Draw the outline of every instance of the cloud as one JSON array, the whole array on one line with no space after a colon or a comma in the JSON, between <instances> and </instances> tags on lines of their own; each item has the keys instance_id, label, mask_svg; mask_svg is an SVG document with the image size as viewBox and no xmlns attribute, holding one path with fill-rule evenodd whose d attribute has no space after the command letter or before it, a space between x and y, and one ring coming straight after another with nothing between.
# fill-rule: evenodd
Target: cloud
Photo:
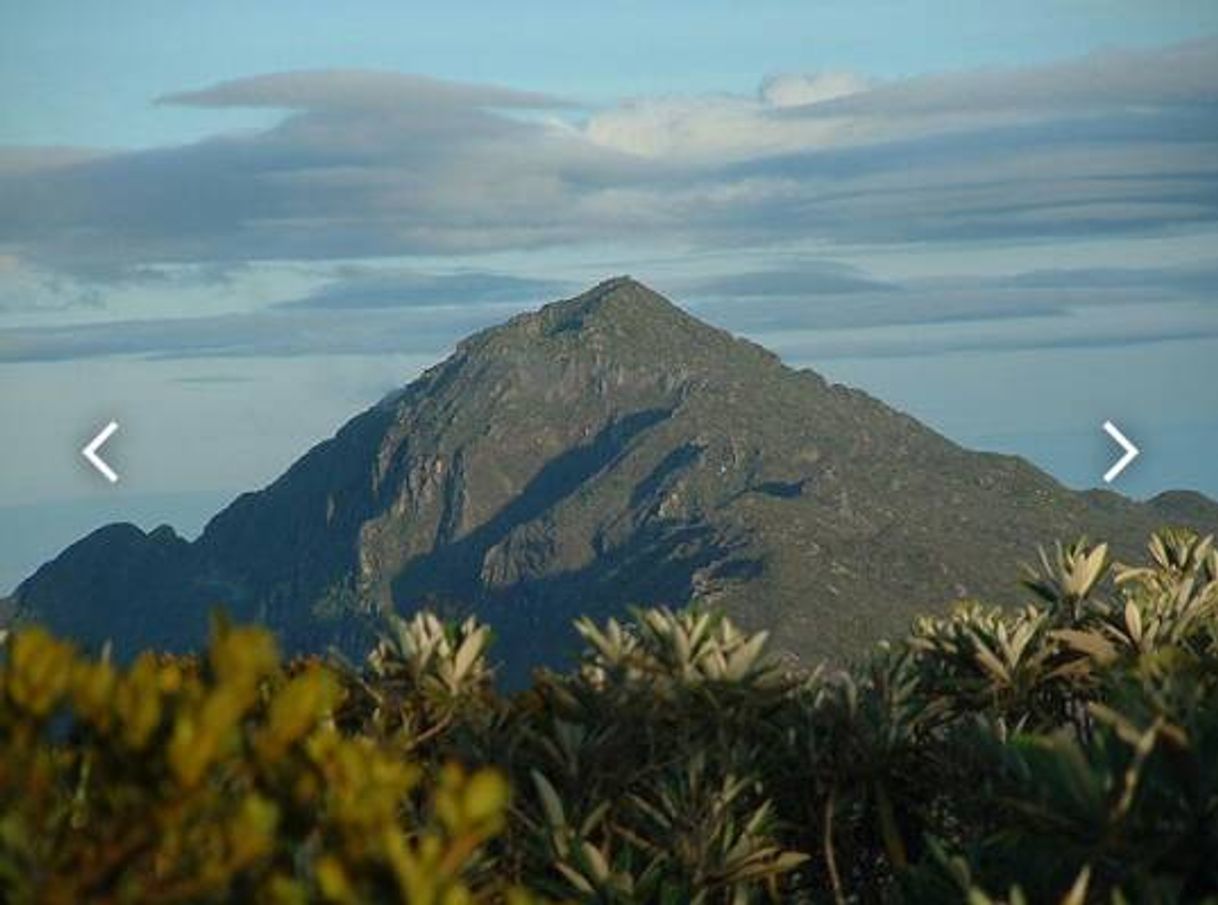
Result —
<instances>
[{"instance_id":1,"label":"cloud","mask_svg":"<svg viewBox=\"0 0 1218 905\"><path fill-rule=\"evenodd\" d=\"M344 265L333 269L329 280L304 297L260 310L201 316L126 319L51 326L20 326L7 329L0 338L0 364L119 357L154 359L230 358L393 353L438 354L464 336L561 295L571 286L560 281L472 270L443 274ZM213 382L208 376L190 382Z\"/></svg>"},{"instance_id":2,"label":"cloud","mask_svg":"<svg viewBox=\"0 0 1218 905\"><path fill-rule=\"evenodd\" d=\"M885 131L871 122L864 128L858 118L785 116L781 112L868 92L871 82L858 74L847 72L785 73L764 79L756 96L722 94L690 97L674 96L633 99L591 115L580 131L590 142L613 150L654 159L664 158L692 162L739 160L778 153L841 146L884 137Z\"/></svg>"},{"instance_id":3,"label":"cloud","mask_svg":"<svg viewBox=\"0 0 1218 905\"><path fill-rule=\"evenodd\" d=\"M720 95L705 97L662 97L633 100L593 115L579 131L592 144L614 151L656 160L664 159L700 163L742 159L800 149L832 146L839 143L851 125L843 120L818 120L780 119L770 115L778 108L769 99Z\"/></svg>"},{"instance_id":4,"label":"cloud","mask_svg":"<svg viewBox=\"0 0 1218 905\"><path fill-rule=\"evenodd\" d=\"M201 90L167 94L158 99L158 103L204 107L259 107L327 110L423 110L441 108L551 109L569 106L571 102L549 94L521 91L494 85L454 82L418 75L384 71L330 69L284 72L226 81Z\"/></svg>"},{"instance_id":5,"label":"cloud","mask_svg":"<svg viewBox=\"0 0 1218 905\"><path fill-rule=\"evenodd\" d=\"M858 268L833 261L813 260L780 269L758 270L697 279L681 284L682 291L696 298L762 299L785 298L806 298L816 295L835 295L895 291L898 287L891 283L876 279Z\"/></svg>"},{"instance_id":6,"label":"cloud","mask_svg":"<svg viewBox=\"0 0 1218 905\"><path fill-rule=\"evenodd\" d=\"M996 276L959 275L890 282L839 262L810 259L748 274L672 281L674 296L702 319L759 341L795 362L848 357L919 356L961 351L1108 346L1218 336L1218 270L1183 267L1033 271ZM156 359L234 358L404 353L439 357L459 339L559 294L559 283L480 272L442 275L396 272L370 274L367 267L348 268L298 304L247 313L11 328L0 337L0 364L113 357ZM382 284L388 290L384 299L364 294Z\"/></svg>"},{"instance_id":7,"label":"cloud","mask_svg":"<svg viewBox=\"0 0 1218 905\"><path fill-rule=\"evenodd\" d=\"M758 331L751 336L794 364L807 364L845 358L930 358L957 353L1112 348L1218 338L1218 318L1213 311L1190 305L1172 305L1148 309L1144 307L1072 311L1050 317L1032 315L1004 320L999 330L984 321L963 320L879 327L808 330L784 328L777 332Z\"/></svg>"},{"instance_id":8,"label":"cloud","mask_svg":"<svg viewBox=\"0 0 1218 905\"><path fill-rule=\"evenodd\" d=\"M718 157L749 158L784 151L846 148L1037 121L1057 117L1091 117L1175 109L1186 111L1190 119L1213 119L1218 112L1218 38L1164 48L1094 53L1075 60L1036 67L945 72L880 82L850 72L788 73L766 79L756 97L730 95L636 99L591 116L584 132L594 141L614 149L647 156L675 155L692 161Z\"/></svg>"},{"instance_id":9,"label":"cloud","mask_svg":"<svg viewBox=\"0 0 1218 905\"><path fill-rule=\"evenodd\" d=\"M326 95L327 74L311 74L298 99L320 104L288 115L275 126L258 132L219 136L188 145L95 156L41 170L0 170L0 250L11 249L36 265L79 274L152 265L358 258L532 247L571 240L587 228L589 217L581 206L596 205L597 184L619 181L610 154L543 124L480 108L475 102L531 102L532 95L455 85L443 92L426 79L427 92L384 91L370 107L374 85L350 85L350 73L333 73L332 97ZM291 96L286 86L271 90L254 79L198 93L196 101L230 102Z\"/></svg>"},{"instance_id":10,"label":"cloud","mask_svg":"<svg viewBox=\"0 0 1218 905\"><path fill-rule=\"evenodd\" d=\"M829 71L817 73L786 73L769 77L763 82L760 93L761 99L770 106L778 108L793 107L824 102L861 93L870 89L873 82L855 73L843 71Z\"/></svg>"},{"instance_id":11,"label":"cloud","mask_svg":"<svg viewBox=\"0 0 1218 905\"><path fill-rule=\"evenodd\" d=\"M103 296L96 286L82 284L54 273L29 270L17 256L0 254L0 313L11 314L33 314L102 308Z\"/></svg>"},{"instance_id":12,"label":"cloud","mask_svg":"<svg viewBox=\"0 0 1218 905\"><path fill-rule=\"evenodd\" d=\"M813 98L806 104L787 110L788 115L827 117L868 115L922 117L932 114L959 113L993 115L997 113L1061 111L1089 113L1103 109L1176 106L1193 107L1218 104L1218 38L1208 38L1164 48L1094 52L1078 59L1035 67L978 70L917 76L869 86L867 91L854 91L824 98Z\"/></svg>"},{"instance_id":13,"label":"cloud","mask_svg":"<svg viewBox=\"0 0 1218 905\"><path fill-rule=\"evenodd\" d=\"M1033 270L994 279L994 285L1049 289L1063 291L1082 289L1120 292L1139 289L1148 289L1156 295L1196 295L1218 299L1218 266L1189 266L1170 267L1118 267Z\"/></svg>"},{"instance_id":14,"label":"cloud","mask_svg":"<svg viewBox=\"0 0 1218 905\"><path fill-rule=\"evenodd\" d=\"M1083 330L1071 329L1081 323L1111 344L1176 338L1184 323L1206 334L1218 328L1218 270L1198 267L1067 269L981 276L962 274L896 281L880 281L864 271L830 261L810 260L776 269L678 283L681 298L689 298L696 314L737 333L772 337L781 345L788 334L806 346L809 337L819 337L814 346L834 358L840 343L853 352L874 338L877 352L894 348L917 351L928 335L909 328L947 328L968 331L968 342L979 348L1005 348L1011 334L1047 344L1086 345L1092 342ZM1155 321L1163 316L1166 335Z\"/></svg>"},{"instance_id":15,"label":"cloud","mask_svg":"<svg viewBox=\"0 0 1218 905\"><path fill-rule=\"evenodd\" d=\"M223 268L254 261L320 261L458 255L591 244L728 250L801 242L890 244L1144 234L1209 227L1218 216L1218 41L1147 51L1112 52L1039 68L942 74L881 83L846 73L774 76L754 95L639 99L585 114L548 95L392 73L338 70L280 73L241 79L163 98L164 103L283 108L283 119L269 128L172 147L58 155L41 167L27 156L0 153L0 254L17 257L27 266L93 280L175 266Z\"/></svg>"},{"instance_id":16,"label":"cloud","mask_svg":"<svg viewBox=\"0 0 1218 905\"><path fill-rule=\"evenodd\" d=\"M7 330L0 340L0 363L61 361L108 357L159 359L290 357L313 355L428 353L438 354L463 336L503 319L509 313L492 308L453 311L440 318L434 312L370 311L355 318L341 312L261 312L175 318L121 320L52 327L20 327Z\"/></svg>"},{"instance_id":17,"label":"cloud","mask_svg":"<svg viewBox=\"0 0 1218 905\"><path fill-rule=\"evenodd\" d=\"M339 270L340 278L330 281L302 298L280 303L277 307L310 310L353 310L430 307L458 305L468 306L527 301L556 297L576 287L566 282L477 271L467 271L439 275L410 271L349 267Z\"/></svg>"},{"instance_id":18,"label":"cloud","mask_svg":"<svg viewBox=\"0 0 1218 905\"><path fill-rule=\"evenodd\" d=\"M184 385L206 387L216 385L245 384L257 382L257 378L244 375L201 374L199 375L189 375L171 378L171 382Z\"/></svg>"}]
</instances>

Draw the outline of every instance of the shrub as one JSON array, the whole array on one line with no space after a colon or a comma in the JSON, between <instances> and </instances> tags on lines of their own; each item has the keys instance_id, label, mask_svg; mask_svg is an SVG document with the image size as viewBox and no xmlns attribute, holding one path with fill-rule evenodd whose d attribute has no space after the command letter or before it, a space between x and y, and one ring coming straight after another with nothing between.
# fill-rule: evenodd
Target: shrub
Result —
<instances>
[{"instance_id":1,"label":"shrub","mask_svg":"<svg viewBox=\"0 0 1218 905\"><path fill-rule=\"evenodd\" d=\"M7 902L300 901L366 902L391 899L419 903L468 903L500 891L494 884L470 884L487 842L504 827L509 787L500 773L487 769L468 772L453 763L434 771L401 758L369 737L343 735L333 724L343 685L329 668L313 662L285 672L267 631L218 625L204 659L141 655L127 670L82 654L36 627L13 633L0 672L0 887Z\"/></svg>"}]
</instances>

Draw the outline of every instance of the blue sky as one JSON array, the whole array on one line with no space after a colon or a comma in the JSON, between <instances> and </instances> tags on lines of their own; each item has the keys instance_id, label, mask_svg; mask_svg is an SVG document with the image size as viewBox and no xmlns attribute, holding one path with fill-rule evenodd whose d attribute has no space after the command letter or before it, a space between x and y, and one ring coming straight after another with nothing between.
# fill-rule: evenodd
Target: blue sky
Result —
<instances>
[{"instance_id":1,"label":"blue sky","mask_svg":"<svg viewBox=\"0 0 1218 905\"><path fill-rule=\"evenodd\" d=\"M262 485L352 414L444 355L462 334L619 272L642 278L704 318L769 345L792 363L862 387L966 444L1023 454L1073 486L1096 485L1113 451L1098 425L1112 418L1146 448L1119 488L1137 496L1184 485L1218 495L1212 396L1218 349L1218 6L1206 2L840 3L523 4L450 4L162 3L42 3L0 11L0 414L9 428L0 455L0 534L17 538L0 559L0 591L89 527L117 518L172 522L190 532L235 492ZM75 451L111 417L123 425L109 449L125 479L112 489L86 470Z\"/></svg>"}]
</instances>

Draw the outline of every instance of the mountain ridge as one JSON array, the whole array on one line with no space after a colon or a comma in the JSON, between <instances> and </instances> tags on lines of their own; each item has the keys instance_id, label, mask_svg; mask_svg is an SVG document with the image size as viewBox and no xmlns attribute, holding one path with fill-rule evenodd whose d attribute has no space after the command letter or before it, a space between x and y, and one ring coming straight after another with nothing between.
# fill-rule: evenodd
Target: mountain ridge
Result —
<instances>
[{"instance_id":1,"label":"mountain ridge","mask_svg":"<svg viewBox=\"0 0 1218 905\"><path fill-rule=\"evenodd\" d=\"M17 612L93 643L121 628L121 647L180 646L200 639L209 606L223 602L235 618L261 620L278 630L288 649L313 650L335 643L358 651L377 611L430 606L455 616L472 608L497 626L513 672L559 657L575 614L609 615L633 604L705 602L723 606L747 624L773 628L779 643L804 656L846 655L952 597L979 595L1012 603L1011 562L1030 557L1036 544L1084 533L1107 538L1128 555L1163 521L1180 521L1209 532L1218 527L1218 503L1181 491L1141 505L1112 493L1070 491L1020 458L969 451L861 391L832 384L813 371L791 369L769 350L710 326L627 276L466 337L449 357L349 421L262 490L242 495L213 518L193 543L161 530L142 536L104 528L75 544L17 587Z\"/></svg>"}]
</instances>

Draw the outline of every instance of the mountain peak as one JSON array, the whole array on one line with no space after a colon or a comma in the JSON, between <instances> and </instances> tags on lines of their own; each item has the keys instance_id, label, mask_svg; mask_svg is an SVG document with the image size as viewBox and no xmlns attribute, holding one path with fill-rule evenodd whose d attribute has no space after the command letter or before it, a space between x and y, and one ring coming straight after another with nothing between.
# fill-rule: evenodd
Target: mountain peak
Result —
<instances>
[{"instance_id":1,"label":"mountain peak","mask_svg":"<svg viewBox=\"0 0 1218 905\"><path fill-rule=\"evenodd\" d=\"M482 331L457 345L459 353L516 359L575 352L622 366L638 365L673 370L720 370L733 361L751 364L761 359L772 365L779 359L759 347L698 319L657 292L629 276L619 276L604 281L579 295L547 304L539 309L518 315L505 324Z\"/></svg>"},{"instance_id":2,"label":"mountain peak","mask_svg":"<svg viewBox=\"0 0 1218 905\"><path fill-rule=\"evenodd\" d=\"M604 280L572 299L567 300L567 304L579 303L586 308L648 307L658 311L679 312L680 308L660 294L629 275L619 275Z\"/></svg>"},{"instance_id":3,"label":"mountain peak","mask_svg":"<svg viewBox=\"0 0 1218 905\"><path fill-rule=\"evenodd\" d=\"M544 306L536 314L547 326L546 333L566 332L593 322L611 322L625 329L642 326L652 328L662 323L688 323L694 319L671 301L630 276L623 275L605 280L580 295Z\"/></svg>"}]
</instances>

